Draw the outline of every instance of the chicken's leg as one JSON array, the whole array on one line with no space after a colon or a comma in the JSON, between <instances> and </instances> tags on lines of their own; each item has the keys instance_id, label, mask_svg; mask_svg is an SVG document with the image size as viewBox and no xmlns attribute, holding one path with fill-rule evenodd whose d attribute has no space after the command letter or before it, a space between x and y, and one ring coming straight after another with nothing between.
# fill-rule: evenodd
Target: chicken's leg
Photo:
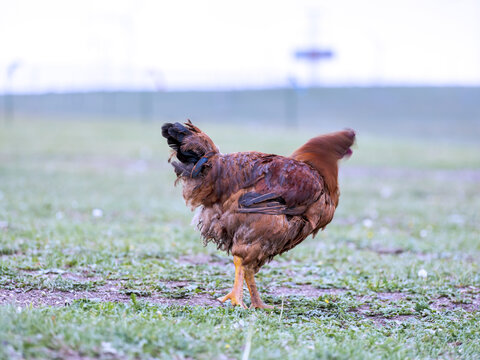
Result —
<instances>
[{"instance_id":1,"label":"chicken's leg","mask_svg":"<svg viewBox=\"0 0 480 360\"><path fill-rule=\"evenodd\" d=\"M254 271L250 269L245 269L245 280L247 284L250 293L251 299L251 308L272 309L275 307L268 305L264 304L259 295L259 293L255 282L254 275Z\"/></svg>"},{"instance_id":2,"label":"chicken's leg","mask_svg":"<svg viewBox=\"0 0 480 360\"><path fill-rule=\"evenodd\" d=\"M235 278L234 285L232 291L223 297L216 299L223 303L230 298L232 305L239 305L246 309L246 307L243 301L243 291L244 273L244 269L242 265L242 260L239 256L234 256L235 274Z\"/></svg>"}]
</instances>

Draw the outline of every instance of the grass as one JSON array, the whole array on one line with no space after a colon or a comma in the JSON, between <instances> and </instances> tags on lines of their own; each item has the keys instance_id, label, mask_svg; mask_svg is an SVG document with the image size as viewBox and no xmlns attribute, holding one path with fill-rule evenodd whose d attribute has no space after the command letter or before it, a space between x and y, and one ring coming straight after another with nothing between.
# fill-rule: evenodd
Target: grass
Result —
<instances>
[{"instance_id":1,"label":"grass","mask_svg":"<svg viewBox=\"0 0 480 360\"><path fill-rule=\"evenodd\" d=\"M264 267L258 275L258 285L265 301L278 307L273 311L249 311L215 304L214 298L224 294L233 283L233 267L228 256L211 246L205 247L190 223L192 215L184 205L180 187L173 188L174 174L167 162L168 149L160 134L160 123L16 120L0 127L0 303L0 358L128 358L227 359L322 358L330 359L423 358L478 358L480 354L479 334L480 274L480 204L478 200L480 176L480 147L475 143L432 138L423 141L417 137L389 138L372 133L360 134L353 158L341 164L341 201L334 220L325 231ZM250 150L288 154L312 135L311 129L293 130L222 124L201 124L224 152ZM94 209L102 209L102 217L93 216ZM420 269L426 271L426 277L419 276Z\"/></svg>"}]
</instances>

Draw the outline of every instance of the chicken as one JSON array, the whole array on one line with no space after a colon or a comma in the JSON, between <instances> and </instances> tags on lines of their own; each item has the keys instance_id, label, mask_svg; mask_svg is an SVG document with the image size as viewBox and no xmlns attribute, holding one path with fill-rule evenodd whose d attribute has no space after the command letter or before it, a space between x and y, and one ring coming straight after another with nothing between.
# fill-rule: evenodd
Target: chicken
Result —
<instances>
[{"instance_id":1,"label":"chicken","mask_svg":"<svg viewBox=\"0 0 480 360\"><path fill-rule=\"evenodd\" d=\"M198 208L195 222L204 240L204 245L211 241L220 249L232 254L235 267L235 278L232 291L220 299L222 303L229 299L233 305L246 307L243 301L243 284L245 280L251 296L251 308L272 308L262 302L253 277L264 264L274 257L295 247L312 233L313 237L331 221L339 201L338 174L338 160L352 154L351 147L355 140L355 132L349 129L312 138L288 157L258 152L245 152L222 154L208 136L188 120L185 124L167 123L162 126L162 134L173 151L172 156L179 160L172 162L178 181L183 182L183 197L192 210Z\"/></svg>"}]
</instances>

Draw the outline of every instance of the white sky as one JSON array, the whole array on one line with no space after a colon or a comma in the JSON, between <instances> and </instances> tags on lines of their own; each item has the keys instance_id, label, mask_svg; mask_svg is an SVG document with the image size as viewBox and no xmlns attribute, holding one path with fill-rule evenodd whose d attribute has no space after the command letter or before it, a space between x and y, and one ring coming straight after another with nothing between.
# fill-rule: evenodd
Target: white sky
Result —
<instances>
[{"instance_id":1,"label":"white sky","mask_svg":"<svg viewBox=\"0 0 480 360\"><path fill-rule=\"evenodd\" d=\"M298 0L244 0L240 1L216 0L82 0L0 0L0 91L34 92L101 89L151 89L232 88L286 86L289 78L295 78L300 85L308 85L313 81L328 85L361 85L386 84L480 85L480 0L332 0L326 1ZM295 49L317 44L332 49L336 55L334 59L323 61L314 74L309 64L293 59ZM8 80L7 67L15 61L20 64Z\"/></svg>"}]
</instances>

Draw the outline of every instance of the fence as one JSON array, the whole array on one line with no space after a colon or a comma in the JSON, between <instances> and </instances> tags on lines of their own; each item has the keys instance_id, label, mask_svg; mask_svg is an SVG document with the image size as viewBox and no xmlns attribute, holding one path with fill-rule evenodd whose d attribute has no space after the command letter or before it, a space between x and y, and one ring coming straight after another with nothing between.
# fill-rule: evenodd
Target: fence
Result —
<instances>
[{"instance_id":1,"label":"fence","mask_svg":"<svg viewBox=\"0 0 480 360\"><path fill-rule=\"evenodd\" d=\"M5 118L12 118L24 116L74 118L117 119L132 119L144 121L179 121L189 118L195 121L258 121L289 125L304 124L323 122L333 127L344 126L356 126L360 123L366 126L391 126L399 122L415 124L419 122L430 124L434 121L445 126L453 125L456 121L467 121L474 124L480 123L480 88L456 87L435 88L421 87L404 88L385 87L383 88L341 88L287 89L193 92L97 92L33 95L5 95L0 98L0 113Z\"/></svg>"}]
</instances>

